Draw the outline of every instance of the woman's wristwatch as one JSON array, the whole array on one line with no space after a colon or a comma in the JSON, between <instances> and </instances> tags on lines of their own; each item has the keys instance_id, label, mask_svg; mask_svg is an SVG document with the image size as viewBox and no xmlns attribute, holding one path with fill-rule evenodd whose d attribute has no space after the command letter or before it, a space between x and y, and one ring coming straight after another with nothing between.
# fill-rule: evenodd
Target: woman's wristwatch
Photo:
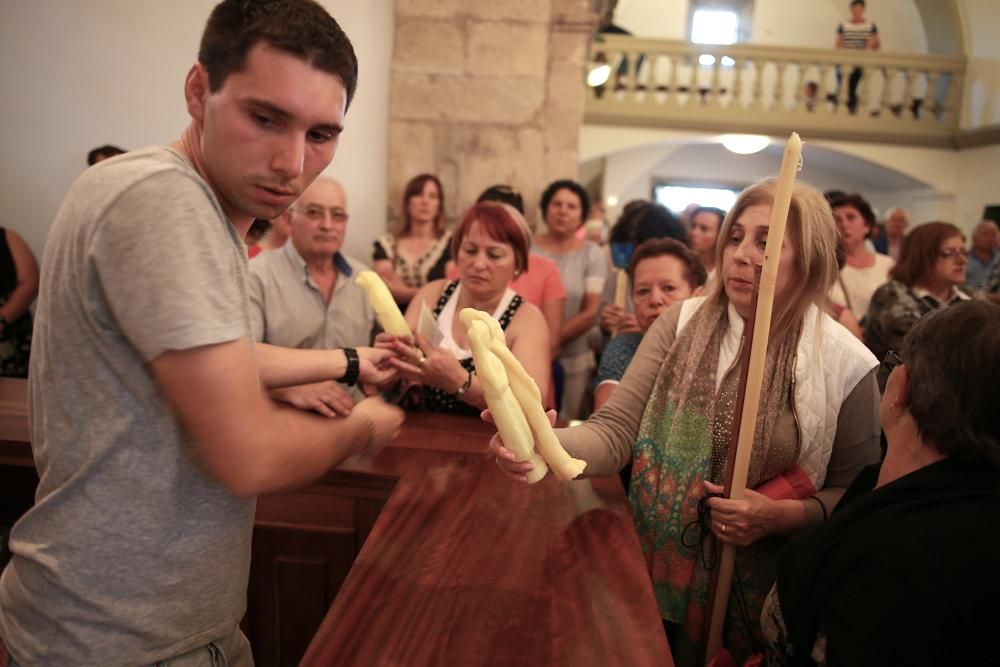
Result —
<instances>
[{"instance_id":1,"label":"woman's wristwatch","mask_svg":"<svg viewBox=\"0 0 1000 667\"><path fill-rule=\"evenodd\" d=\"M356 384L359 378L360 372L360 360L356 348L342 348L347 361L347 368L345 373L339 380L339 382L348 386L352 386Z\"/></svg>"},{"instance_id":2,"label":"woman's wristwatch","mask_svg":"<svg viewBox=\"0 0 1000 667\"><path fill-rule=\"evenodd\" d=\"M456 390L455 395L460 398L468 391L471 385L473 374L472 370L468 370L468 374L465 382Z\"/></svg>"}]
</instances>

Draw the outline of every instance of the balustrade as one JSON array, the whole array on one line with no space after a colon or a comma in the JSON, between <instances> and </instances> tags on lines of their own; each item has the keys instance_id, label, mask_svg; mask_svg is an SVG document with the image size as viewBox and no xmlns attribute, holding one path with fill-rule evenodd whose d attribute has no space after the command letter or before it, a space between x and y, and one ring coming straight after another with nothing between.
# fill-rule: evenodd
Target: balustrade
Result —
<instances>
[{"instance_id":1,"label":"balustrade","mask_svg":"<svg viewBox=\"0 0 1000 667\"><path fill-rule=\"evenodd\" d=\"M585 122L599 124L652 125L672 128L784 134L794 128L816 137L940 145L951 143L958 128L966 58L921 54L909 55L838 49L809 49L746 45L714 46L612 35L598 35L591 47L593 63L604 64L607 77L603 84L586 88Z\"/></svg>"}]
</instances>

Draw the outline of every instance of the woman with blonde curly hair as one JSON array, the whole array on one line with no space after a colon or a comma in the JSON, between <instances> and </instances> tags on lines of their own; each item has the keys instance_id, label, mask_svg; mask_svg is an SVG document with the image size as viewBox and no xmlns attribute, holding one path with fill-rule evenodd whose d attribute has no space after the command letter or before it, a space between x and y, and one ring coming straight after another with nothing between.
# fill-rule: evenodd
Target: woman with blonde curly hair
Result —
<instances>
[{"instance_id":1,"label":"woman with blonde curly hair","mask_svg":"<svg viewBox=\"0 0 1000 667\"><path fill-rule=\"evenodd\" d=\"M804 527L823 522L859 470L878 459L878 394L875 376L877 361L858 340L823 311L826 295L837 276L837 230L829 207L820 192L800 183L795 186L780 258L774 309L746 496L742 501L718 497L734 423L740 371L738 360L744 326L751 313L755 265L762 263L775 191L774 180L765 180L743 191L722 225L716 255L718 276L705 296L676 303L649 328L621 382L604 407L581 426L555 431L570 455L588 461L586 475L611 475L632 459L633 475L629 491L637 529L677 665L695 665L708 631L705 623L711 554L705 551L712 535L737 547L735 598L730 601L725 642L741 660L761 644L758 620L764 596L773 583L776 549ZM497 436L491 442L502 469L521 480L532 464L516 461Z\"/></svg>"}]
</instances>

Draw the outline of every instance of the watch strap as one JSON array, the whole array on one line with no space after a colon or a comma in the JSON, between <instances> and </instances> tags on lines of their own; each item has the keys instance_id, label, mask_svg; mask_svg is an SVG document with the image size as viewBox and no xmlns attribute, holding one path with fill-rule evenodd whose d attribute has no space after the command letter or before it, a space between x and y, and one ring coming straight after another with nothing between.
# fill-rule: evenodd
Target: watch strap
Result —
<instances>
[{"instance_id":1,"label":"watch strap","mask_svg":"<svg viewBox=\"0 0 1000 667\"><path fill-rule=\"evenodd\" d=\"M347 368L344 374L340 379L339 382L348 386L354 386L358 381L360 373L360 358L355 348L344 348L343 351L347 361Z\"/></svg>"}]
</instances>

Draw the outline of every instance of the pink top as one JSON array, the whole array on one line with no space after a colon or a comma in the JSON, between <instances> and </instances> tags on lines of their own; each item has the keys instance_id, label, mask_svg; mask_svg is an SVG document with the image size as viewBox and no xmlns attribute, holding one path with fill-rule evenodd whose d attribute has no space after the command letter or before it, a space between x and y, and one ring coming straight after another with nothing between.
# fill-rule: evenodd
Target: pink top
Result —
<instances>
[{"instance_id":1,"label":"pink top","mask_svg":"<svg viewBox=\"0 0 1000 667\"><path fill-rule=\"evenodd\" d=\"M564 285L556 263L550 259L530 252L528 264L528 270L513 281L510 287L527 301L540 308L545 303L565 298L566 294Z\"/></svg>"}]
</instances>

